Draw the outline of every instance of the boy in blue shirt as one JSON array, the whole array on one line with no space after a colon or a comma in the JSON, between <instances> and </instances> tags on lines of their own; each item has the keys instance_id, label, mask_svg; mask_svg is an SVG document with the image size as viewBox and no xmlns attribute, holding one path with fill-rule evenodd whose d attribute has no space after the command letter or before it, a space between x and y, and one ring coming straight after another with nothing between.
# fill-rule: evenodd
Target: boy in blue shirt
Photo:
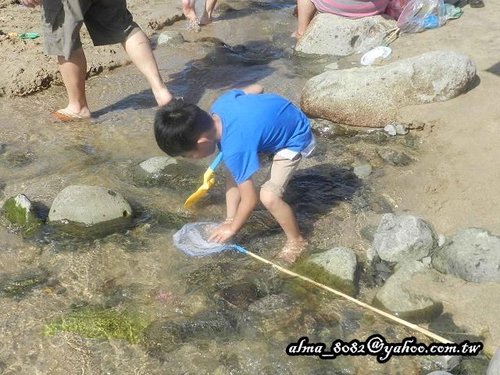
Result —
<instances>
[{"instance_id":1,"label":"boy in blue shirt","mask_svg":"<svg viewBox=\"0 0 500 375\"><path fill-rule=\"evenodd\" d=\"M295 262L305 248L306 243L301 234L294 214L291 208L282 198L285 188L293 173L299 164L302 156L309 156L314 149L315 143L307 116L289 101L277 95L271 94L264 94L261 86L255 84L240 90L231 90L217 99L207 113L195 105L186 103L181 99L175 99L157 111L154 124L156 140L160 148L170 156L181 156L189 158L203 158L213 154L218 147L223 155L223 162L229 172L226 183L227 216L225 222L214 230L209 240L221 243L226 241L238 232L250 216L259 199L251 176L260 169L258 153L268 153L273 155L273 160L269 175L260 190L260 201L270 212L284 230L287 240L278 257L289 264Z\"/></svg>"}]
</instances>

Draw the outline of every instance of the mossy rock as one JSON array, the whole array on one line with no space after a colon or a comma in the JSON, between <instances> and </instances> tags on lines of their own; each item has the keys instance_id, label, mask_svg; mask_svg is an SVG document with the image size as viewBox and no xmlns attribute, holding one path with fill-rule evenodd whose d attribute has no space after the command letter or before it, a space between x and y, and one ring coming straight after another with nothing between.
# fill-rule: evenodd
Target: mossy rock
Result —
<instances>
[{"instance_id":1,"label":"mossy rock","mask_svg":"<svg viewBox=\"0 0 500 375\"><path fill-rule=\"evenodd\" d=\"M52 335L58 332L72 332L88 338L115 339L122 339L134 344L140 341L144 330L149 324L146 318L138 315L124 312L120 312L112 309L105 309L97 307L89 307L73 312L46 326L44 334Z\"/></svg>"},{"instance_id":2,"label":"mossy rock","mask_svg":"<svg viewBox=\"0 0 500 375\"><path fill-rule=\"evenodd\" d=\"M357 290L355 286L351 283L327 272L324 268L320 266L307 261L304 261L297 264L293 269L293 271L303 276L305 276L319 283L340 291L351 296L355 296L357 294Z\"/></svg>"},{"instance_id":3,"label":"mossy rock","mask_svg":"<svg viewBox=\"0 0 500 375\"><path fill-rule=\"evenodd\" d=\"M23 194L19 194L6 200L3 206L3 215L5 219L25 236L31 236L40 229L42 222L34 213L31 201Z\"/></svg>"},{"instance_id":4,"label":"mossy rock","mask_svg":"<svg viewBox=\"0 0 500 375\"><path fill-rule=\"evenodd\" d=\"M49 273L45 270L36 269L34 270L28 271L22 274L13 276L11 275L4 276L0 278L0 296L4 296L19 299L23 297L34 289L43 285L46 284L49 279Z\"/></svg>"}]
</instances>

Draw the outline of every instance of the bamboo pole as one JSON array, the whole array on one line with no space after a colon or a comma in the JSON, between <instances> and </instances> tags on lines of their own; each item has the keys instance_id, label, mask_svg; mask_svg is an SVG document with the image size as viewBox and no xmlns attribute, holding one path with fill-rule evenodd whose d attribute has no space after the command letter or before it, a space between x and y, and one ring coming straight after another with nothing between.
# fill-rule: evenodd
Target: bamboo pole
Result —
<instances>
[{"instance_id":1,"label":"bamboo pole","mask_svg":"<svg viewBox=\"0 0 500 375\"><path fill-rule=\"evenodd\" d=\"M441 343L450 344L453 342L430 331L415 324L409 322L372 306L356 299L346 294L306 277L289 270L239 246L234 246L236 250L249 255L258 260L273 267L281 272L300 279L312 284L346 299L364 308L372 311L377 314L394 321L411 329L419 332Z\"/></svg>"}]
</instances>

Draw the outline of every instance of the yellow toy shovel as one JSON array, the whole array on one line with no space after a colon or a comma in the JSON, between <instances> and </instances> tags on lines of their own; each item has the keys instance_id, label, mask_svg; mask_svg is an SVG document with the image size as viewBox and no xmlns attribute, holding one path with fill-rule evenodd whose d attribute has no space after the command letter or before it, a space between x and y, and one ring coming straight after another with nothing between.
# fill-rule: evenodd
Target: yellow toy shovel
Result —
<instances>
[{"instance_id":1,"label":"yellow toy shovel","mask_svg":"<svg viewBox=\"0 0 500 375\"><path fill-rule=\"evenodd\" d=\"M189 209L193 205L200 199L207 194L208 190L215 184L214 172L218 165L222 159L223 154L219 153L213 161L205 172L203 176L203 183L192 195L188 197L184 204L184 208Z\"/></svg>"}]
</instances>

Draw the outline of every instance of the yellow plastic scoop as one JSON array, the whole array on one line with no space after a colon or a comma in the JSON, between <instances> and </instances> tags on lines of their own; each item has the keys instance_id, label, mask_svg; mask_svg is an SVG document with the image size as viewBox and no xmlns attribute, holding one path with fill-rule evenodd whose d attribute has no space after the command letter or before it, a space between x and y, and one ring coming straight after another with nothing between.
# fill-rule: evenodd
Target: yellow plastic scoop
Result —
<instances>
[{"instance_id":1,"label":"yellow plastic scoop","mask_svg":"<svg viewBox=\"0 0 500 375\"><path fill-rule=\"evenodd\" d=\"M213 161L205 172L203 176L203 183L192 195L188 197L184 204L184 208L189 209L193 205L200 199L206 195L208 191L215 183L214 171L222 159L222 153L219 153Z\"/></svg>"}]
</instances>

